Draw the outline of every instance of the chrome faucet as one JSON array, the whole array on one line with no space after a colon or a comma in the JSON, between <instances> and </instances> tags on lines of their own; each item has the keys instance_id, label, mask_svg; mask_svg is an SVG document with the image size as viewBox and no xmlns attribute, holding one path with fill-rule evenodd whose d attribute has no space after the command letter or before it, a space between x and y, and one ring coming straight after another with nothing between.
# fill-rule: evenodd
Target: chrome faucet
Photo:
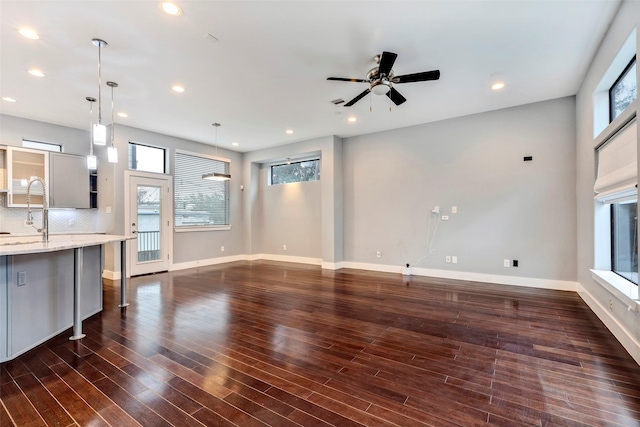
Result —
<instances>
[{"instance_id":1,"label":"chrome faucet","mask_svg":"<svg viewBox=\"0 0 640 427\"><path fill-rule=\"evenodd\" d=\"M39 233L42 233L43 242L48 242L48 202L46 188L46 184L43 178L37 177L32 177L29 182L27 189L27 194L26 198L27 204L27 220L26 225L33 225L33 215L31 209L30 196L31 198L31 187L34 182L40 182L43 188L42 195L43 200L42 203L42 227L39 229L34 226Z\"/></svg>"}]
</instances>

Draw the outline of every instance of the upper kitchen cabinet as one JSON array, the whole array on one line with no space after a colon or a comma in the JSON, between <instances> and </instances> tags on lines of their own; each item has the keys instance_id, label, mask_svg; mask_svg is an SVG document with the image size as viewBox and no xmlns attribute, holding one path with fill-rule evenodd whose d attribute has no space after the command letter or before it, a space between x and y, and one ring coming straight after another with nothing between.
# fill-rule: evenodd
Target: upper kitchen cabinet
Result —
<instances>
[{"instance_id":1,"label":"upper kitchen cabinet","mask_svg":"<svg viewBox=\"0 0 640 427\"><path fill-rule=\"evenodd\" d=\"M6 193L8 190L7 178L6 153L6 147L0 147L0 193Z\"/></svg>"},{"instance_id":2,"label":"upper kitchen cabinet","mask_svg":"<svg viewBox=\"0 0 640 427\"><path fill-rule=\"evenodd\" d=\"M6 156L7 165L8 207L27 207L27 190L29 181L34 177L39 177L46 180L49 176L49 169L48 152L12 147L7 147ZM39 182L35 182L31 187L31 205L41 207L43 202L43 187Z\"/></svg>"},{"instance_id":3,"label":"upper kitchen cabinet","mask_svg":"<svg viewBox=\"0 0 640 427\"><path fill-rule=\"evenodd\" d=\"M51 208L90 208L90 173L86 165L86 158L84 157L53 152L49 154L49 178L48 183L49 193L49 203Z\"/></svg>"}]
</instances>

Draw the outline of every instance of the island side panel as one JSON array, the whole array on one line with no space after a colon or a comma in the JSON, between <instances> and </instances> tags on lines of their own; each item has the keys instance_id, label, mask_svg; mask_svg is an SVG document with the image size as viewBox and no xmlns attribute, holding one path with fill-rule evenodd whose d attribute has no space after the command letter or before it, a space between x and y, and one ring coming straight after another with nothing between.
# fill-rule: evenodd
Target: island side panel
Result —
<instances>
[{"instance_id":1,"label":"island side panel","mask_svg":"<svg viewBox=\"0 0 640 427\"><path fill-rule=\"evenodd\" d=\"M9 256L0 256L0 362L6 360L8 357L8 324L9 320L8 318L9 314L8 299L8 276L9 272L8 265Z\"/></svg>"},{"instance_id":2,"label":"island side panel","mask_svg":"<svg viewBox=\"0 0 640 427\"><path fill-rule=\"evenodd\" d=\"M11 273L8 279L10 312L9 327L9 359L19 355L72 326L73 318L74 264L73 249L44 253L15 255L11 257ZM84 262L83 287L81 290L82 318L101 310L102 301L101 290L99 247L93 246L84 251ZM24 272L24 284L19 286L20 272Z\"/></svg>"}]
</instances>

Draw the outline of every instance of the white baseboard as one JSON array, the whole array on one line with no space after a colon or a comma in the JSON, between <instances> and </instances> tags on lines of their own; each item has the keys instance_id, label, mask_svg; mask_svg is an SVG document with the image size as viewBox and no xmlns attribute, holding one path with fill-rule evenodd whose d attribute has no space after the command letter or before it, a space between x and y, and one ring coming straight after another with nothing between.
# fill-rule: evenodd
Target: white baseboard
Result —
<instances>
[{"instance_id":1,"label":"white baseboard","mask_svg":"<svg viewBox=\"0 0 640 427\"><path fill-rule=\"evenodd\" d=\"M537 288L557 290L572 291L576 292L580 288L578 282L524 277L499 275L480 273L465 272L411 267L412 275L478 282L482 282L516 286L532 287ZM401 274L404 267L398 266L366 263L350 262L343 262L343 268L350 268Z\"/></svg>"},{"instance_id":2,"label":"white baseboard","mask_svg":"<svg viewBox=\"0 0 640 427\"><path fill-rule=\"evenodd\" d=\"M335 270L337 270L342 268L346 268L344 266L344 262L331 263L327 262L323 262L321 263L322 269Z\"/></svg>"},{"instance_id":3,"label":"white baseboard","mask_svg":"<svg viewBox=\"0 0 640 427\"><path fill-rule=\"evenodd\" d=\"M115 281L116 280L120 280L121 276L121 272L119 271L113 271L104 269L103 272L102 277L106 279Z\"/></svg>"},{"instance_id":4,"label":"white baseboard","mask_svg":"<svg viewBox=\"0 0 640 427\"><path fill-rule=\"evenodd\" d=\"M580 286L578 293L589 307L604 324L638 364L640 364L640 343L616 318L612 316L611 311L605 307L588 292L584 287Z\"/></svg>"},{"instance_id":5,"label":"white baseboard","mask_svg":"<svg viewBox=\"0 0 640 427\"><path fill-rule=\"evenodd\" d=\"M232 256L214 258L171 264L168 271L174 271L200 267L213 265L232 262L241 261L247 258L243 255L236 255Z\"/></svg>"},{"instance_id":6,"label":"white baseboard","mask_svg":"<svg viewBox=\"0 0 640 427\"><path fill-rule=\"evenodd\" d=\"M255 254L248 256L251 258L248 260L265 260L285 262L298 263L314 265L322 265L322 260L318 258L303 257L282 255L272 254Z\"/></svg>"}]
</instances>

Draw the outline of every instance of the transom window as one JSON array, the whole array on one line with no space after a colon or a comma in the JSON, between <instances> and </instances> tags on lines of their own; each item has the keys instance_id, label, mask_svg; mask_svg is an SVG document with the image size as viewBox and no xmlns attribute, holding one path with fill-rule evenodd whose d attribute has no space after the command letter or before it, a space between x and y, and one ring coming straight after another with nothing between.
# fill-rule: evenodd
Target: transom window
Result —
<instances>
[{"instance_id":1,"label":"transom window","mask_svg":"<svg viewBox=\"0 0 640 427\"><path fill-rule=\"evenodd\" d=\"M609 90L610 110L610 122L616 119L637 97L637 84L636 61L636 57L633 58Z\"/></svg>"},{"instance_id":2,"label":"transom window","mask_svg":"<svg viewBox=\"0 0 640 427\"><path fill-rule=\"evenodd\" d=\"M62 152L62 145L58 144L42 142L22 139L22 147L28 148L48 151L55 152Z\"/></svg>"},{"instance_id":3,"label":"transom window","mask_svg":"<svg viewBox=\"0 0 640 427\"><path fill-rule=\"evenodd\" d=\"M314 181L320 180L320 159L311 159L313 160L308 160L293 162L271 166L271 185L292 183Z\"/></svg>"},{"instance_id":4,"label":"transom window","mask_svg":"<svg viewBox=\"0 0 640 427\"><path fill-rule=\"evenodd\" d=\"M150 146L132 142L129 142L128 151L128 159L129 169L149 172L162 173L166 173L166 150L162 148Z\"/></svg>"}]
</instances>

